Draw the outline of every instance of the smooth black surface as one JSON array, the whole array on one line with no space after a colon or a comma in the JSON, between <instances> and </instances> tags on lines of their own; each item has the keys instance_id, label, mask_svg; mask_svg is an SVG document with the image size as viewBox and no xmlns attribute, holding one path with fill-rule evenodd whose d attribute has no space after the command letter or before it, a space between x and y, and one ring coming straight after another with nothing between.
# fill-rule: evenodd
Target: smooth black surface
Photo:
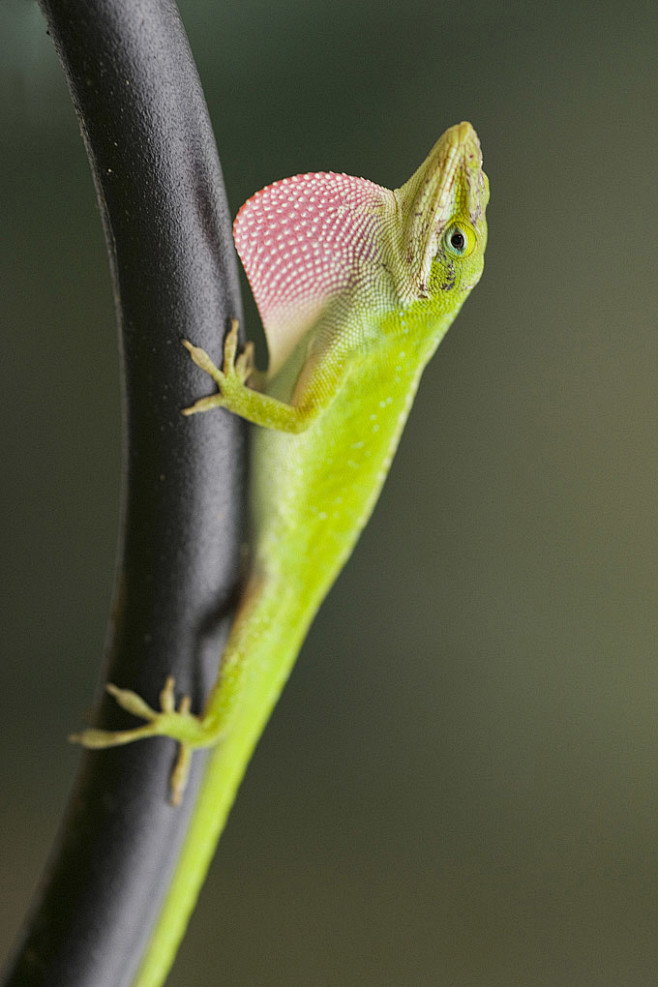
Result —
<instances>
[{"instance_id":1,"label":"smooth black surface","mask_svg":"<svg viewBox=\"0 0 658 987\"><path fill-rule=\"evenodd\" d=\"M155 705L166 674L174 674L181 692L191 692L196 709L213 679L237 582L242 503L243 428L237 419L222 412L185 419L179 410L213 388L184 352L179 339L188 337L217 356L229 317L241 316L237 270L221 173L203 94L177 9L170 0L40 0L80 118L105 224L124 356L125 425L123 527L114 612L109 643L110 667L103 679L137 690ZM191 807L203 759L198 754L183 808L176 810L167 803L168 779L176 747L164 739L83 755L84 764L48 871L4 987L126 987L131 981L163 895ZM106 698L100 713L103 726L129 726L131 719Z\"/></svg>"}]
</instances>

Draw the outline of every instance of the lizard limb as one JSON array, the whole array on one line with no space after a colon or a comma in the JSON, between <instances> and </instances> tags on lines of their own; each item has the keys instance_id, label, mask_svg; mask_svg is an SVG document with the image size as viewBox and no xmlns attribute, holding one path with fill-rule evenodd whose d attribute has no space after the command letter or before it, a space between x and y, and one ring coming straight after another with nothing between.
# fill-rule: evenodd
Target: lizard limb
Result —
<instances>
[{"instance_id":1,"label":"lizard limb","mask_svg":"<svg viewBox=\"0 0 658 987\"><path fill-rule=\"evenodd\" d=\"M187 340L182 340L194 363L212 378L218 388L218 393L198 400L191 406L183 410L183 414L188 416L216 408L225 408L255 424L292 433L297 433L307 428L315 414L314 409L284 403L248 386L247 381L255 376L257 384L263 382L253 365L253 345L249 342L241 355L237 356L238 322L234 319L225 340L223 370L218 369L204 349L195 346Z\"/></svg>"}]
</instances>

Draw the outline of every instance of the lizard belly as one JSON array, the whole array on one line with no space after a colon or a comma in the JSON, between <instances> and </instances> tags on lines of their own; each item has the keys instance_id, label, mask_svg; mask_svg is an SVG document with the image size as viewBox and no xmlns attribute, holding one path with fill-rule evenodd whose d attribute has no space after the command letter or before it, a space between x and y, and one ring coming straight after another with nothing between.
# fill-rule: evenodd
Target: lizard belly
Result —
<instances>
[{"instance_id":1,"label":"lizard belly","mask_svg":"<svg viewBox=\"0 0 658 987\"><path fill-rule=\"evenodd\" d=\"M318 605L352 549L373 508L410 409L422 367L408 368L403 380L384 365L352 373L329 406L307 430L297 435L261 430L254 435L254 495L252 504L256 569L265 566L270 576L278 576L288 587L295 586ZM277 574L271 572L272 560L276 560Z\"/></svg>"}]
</instances>

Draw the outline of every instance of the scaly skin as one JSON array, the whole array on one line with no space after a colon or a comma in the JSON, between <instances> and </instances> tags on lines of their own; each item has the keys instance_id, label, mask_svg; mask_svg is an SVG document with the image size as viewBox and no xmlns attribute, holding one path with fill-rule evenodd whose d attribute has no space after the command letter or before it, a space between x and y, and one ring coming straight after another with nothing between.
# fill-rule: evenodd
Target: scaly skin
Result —
<instances>
[{"instance_id":1,"label":"scaly skin","mask_svg":"<svg viewBox=\"0 0 658 987\"><path fill-rule=\"evenodd\" d=\"M162 734L180 741L180 755L172 780L172 801L181 801L191 754L196 747L214 747L174 880L135 987L157 987L166 976L248 760L285 682L314 614L350 553L377 500L425 366L482 273L487 234L485 217L488 189L477 138L469 123L448 129L413 177L394 193L364 180L329 174L298 176L268 187L246 203L235 221L236 243L254 291L268 336L270 371L255 389L250 347L237 356L237 324L227 335L221 372L205 352L184 341L193 359L215 381L218 393L199 400L186 415L223 407L262 427L254 433L252 475L253 542L250 567L238 613L221 661L218 679L200 716L192 715L186 697L176 710L173 680L166 682L157 712L132 692L109 687L121 706L147 721L140 728L115 732L87 730L75 739L89 747L105 747Z\"/></svg>"}]
</instances>

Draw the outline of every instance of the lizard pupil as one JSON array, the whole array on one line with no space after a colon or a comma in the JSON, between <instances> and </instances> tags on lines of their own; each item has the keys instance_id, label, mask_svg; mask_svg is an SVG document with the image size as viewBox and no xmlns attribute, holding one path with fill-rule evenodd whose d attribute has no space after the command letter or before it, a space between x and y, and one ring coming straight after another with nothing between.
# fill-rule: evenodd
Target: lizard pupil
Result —
<instances>
[{"instance_id":1,"label":"lizard pupil","mask_svg":"<svg viewBox=\"0 0 658 987\"><path fill-rule=\"evenodd\" d=\"M465 237L463 233L459 230L455 230L450 237L450 243L453 248L454 249L459 252L463 251L465 247Z\"/></svg>"}]
</instances>

